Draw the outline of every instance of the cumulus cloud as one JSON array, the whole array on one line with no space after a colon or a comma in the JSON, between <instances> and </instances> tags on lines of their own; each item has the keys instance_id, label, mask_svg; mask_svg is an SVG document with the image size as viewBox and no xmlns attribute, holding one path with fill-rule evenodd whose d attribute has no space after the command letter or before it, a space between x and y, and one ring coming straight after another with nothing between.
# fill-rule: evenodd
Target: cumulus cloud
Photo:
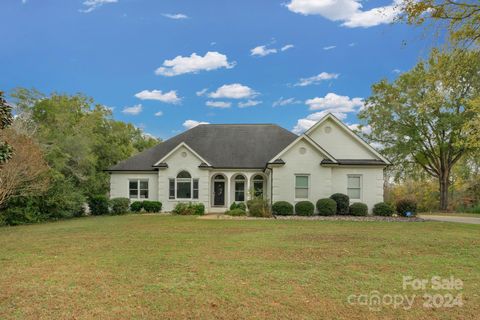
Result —
<instances>
[{"instance_id":1,"label":"cumulus cloud","mask_svg":"<svg viewBox=\"0 0 480 320\"><path fill-rule=\"evenodd\" d=\"M163 112L161 111L159 111L154 114L154 115L158 117L162 116L163 114Z\"/></svg>"},{"instance_id":2,"label":"cumulus cloud","mask_svg":"<svg viewBox=\"0 0 480 320\"><path fill-rule=\"evenodd\" d=\"M347 126L353 131L359 133L366 134L370 134L372 130L372 129L370 125L363 125L363 126L359 124L352 124Z\"/></svg>"},{"instance_id":3,"label":"cumulus cloud","mask_svg":"<svg viewBox=\"0 0 480 320\"><path fill-rule=\"evenodd\" d=\"M119 1L117 0L87 0L82 3L84 5L84 9L80 9L79 11L85 13L89 13L100 7L105 4L109 4L116 3ZM26 0L25 2L22 3L26 3Z\"/></svg>"},{"instance_id":4,"label":"cumulus cloud","mask_svg":"<svg viewBox=\"0 0 480 320\"><path fill-rule=\"evenodd\" d=\"M352 112L356 110L356 108L361 108L364 104L363 99L358 97L352 98L345 96L338 95L334 93L329 93L324 97L316 97L312 99L308 99L305 103L308 105L310 110L329 110L339 112Z\"/></svg>"},{"instance_id":5,"label":"cumulus cloud","mask_svg":"<svg viewBox=\"0 0 480 320\"><path fill-rule=\"evenodd\" d=\"M393 0L392 4L378 7L367 10L364 10L360 0L338 0L334 1L330 0L291 0L286 6L291 12L307 15L319 15L332 21L338 21L342 22L342 26L353 28L358 27L362 27L366 28L392 22L400 13L400 11L397 5L403 0Z\"/></svg>"},{"instance_id":6,"label":"cumulus cloud","mask_svg":"<svg viewBox=\"0 0 480 320\"><path fill-rule=\"evenodd\" d=\"M123 113L131 115L138 115L142 110L143 109L141 104L138 104L130 107L126 107L122 110L122 114Z\"/></svg>"},{"instance_id":7,"label":"cumulus cloud","mask_svg":"<svg viewBox=\"0 0 480 320\"><path fill-rule=\"evenodd\" d=\"M231 102L219 101L207 101L206 104L206 106L217 108L230 108L232 103Z\"/></svg>"},{"instance_id":8,"label":"cumulus cloud","mask_svg":"<svg viewBox=\"0 0 480 320\"><path fill-rule=\"evenodd\" d=\"M329 50L331 50L337 47L334 45L330 45L332 46L327 46L323 47L323 50L328 51Z\"/></svg>"},{"instance_id":9,"label":"cumulus cloud","mask_svg":"<svg viewBox=\"0 0 480 320\"><path fill-rule=\"evenodd\" d=\"M239 102L238 105L239 108L243 108L255 106L262 103L262 101L254 100L250 100L243 102Z\"/></svg>"},{"instance_id":10,"label":"cumulus cloud","mask_svg":"<svg viewBox=\"0 0 480 320\"><path fill-rule=\"evenodd\" d=\"M190 129L199 125L204 124L209 124L209 122L198 121L194 120L187 120L183 123L183 127L187 129Z\"/></svg>"},{"instance_id":11,"label":"cumulus cloud","mask_svg":"<svg viewBox=\"0 0 480 320\"><path fill-rule=\"evenodd\" d=\"M172 90L168 92L162 93L162 91L160 90L154 90L150 91L146 90L144 90L134 95L136 97L142 100L155 100L160 101L166 103L176 104L180 103L181 99L182 98L178 97L176 91Z\"/></svg>"},{"instance_id":12,"label":"cumulus cloud","mask_svg":"<svg viewBox=\"0 0 480 320\"><path fill-rule=\"evenodd\" d=\"M333 73L321 72L321 73L315 76L310 77L306 78L302 78L293 86L306 86L314 84L317 84L322 81L336 79L339 77L339 74Z\"/></svg>"},{"instance_id":13,"label":"cumulus cloud","mask_svg":"<svg viewBox=\"0 0 480 320\"><path fill-rule=\"evenodd\" d=\"M261 46L258 46L250 50L252 56L259 56L263 57L268 55L270 54L277 53L277 49L273 48L267 48L266 44Z\"/></svg>"},{"instance_id":14,"label":"cumulus cloud","mask_svg":"<svg viewBox=\"0 0 480 320\"><path fill-rule=\"evenodd\" d=\"M284 51L288 50L295 47L294 46L293 44L292 44L288 44L284 46L279 50Z\"/></svg>"},{"instance_id":15,"label":"cumulus cloud","mask_svg":"<svg viewBox=\"0 0 480 320\"><path fill-rule=\"evenodd\" d=\"M156 68L155 74L170 77L190 73L197 73L201 71L209 71L221 68L225 68L229 69L235 67L235 62L229 62L227 56L216 51L212 52L208 51L203 57L194 53L189 56L184 57L182 56L178 56L173 59L163 61L162 67Z\"/></svg>"},{"instance_id":16,"label":"cumulus cloud","mask_svg":"<svg viewBox=\"0 0 480 320\"><path fill-rule=\"evenodd\" d=\"M279 99L274 102L273 103L272 105L273 107L290 105L294 104L298 104L303 103L299 100L296 100L296 99L292 97L293 98L286 98L280 97Z\"/></svg>"},{"instance_id":17,"label":"cumulus cloud","mask_svg":"<svg viewBox=\"0 0 480 320\"><path fill-rule=\"evenodd\" d=\"M259 94L249 87L238 83L233 83L235 84L230 84L219 87L216 91L209 94L209 97L214 98L223 98L238 99L242 99L251 98Z\"/></svg>"},{"instance_id":18,"label":"cumulus cloud","mask_svg":"<svg viewBox=\"0 0 480 320\"><path fill-rule=\"evenodd\" d=\"M204 88L204 89L197 91L196 94L198 96L203 96L207 93L208 89L209 88Z\"/></svg>"},{"instance_id":19,"label":"cumulus cloud","mask_svg":"<svg viewBox=\"0 0 480 320\"><path fill-rule=\"evenodd\" d=\"M189 17L187 15L180 13L175 14L163 13L162 16L175 20L188 19Z\"/></svg>"}]
</instances>

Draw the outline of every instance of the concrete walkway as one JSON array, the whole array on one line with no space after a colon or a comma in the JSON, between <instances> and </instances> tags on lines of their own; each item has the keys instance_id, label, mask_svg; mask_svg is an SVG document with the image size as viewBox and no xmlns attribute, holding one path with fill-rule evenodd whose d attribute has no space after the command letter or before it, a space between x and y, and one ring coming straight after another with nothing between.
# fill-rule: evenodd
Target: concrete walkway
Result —
<instances>
[{"instance_id":1,"label":"concrete walkway","mask_svg":"<svg viewBox=\"0 0 480 320\"><path fill-rule=\"evenodd\" d=\"M418 216L426 220L440 221L445 222L468 223L466 224L480 224L480 218L472 217L451 216L431 215L420 215Z\"/></svg>"}]
</instances>

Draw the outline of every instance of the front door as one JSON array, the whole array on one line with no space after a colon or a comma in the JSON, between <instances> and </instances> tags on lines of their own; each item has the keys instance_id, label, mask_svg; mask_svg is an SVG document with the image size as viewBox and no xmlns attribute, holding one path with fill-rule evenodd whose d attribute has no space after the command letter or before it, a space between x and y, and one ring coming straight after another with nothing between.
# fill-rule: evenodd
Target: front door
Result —
<instances>
[{"instance_id":1,"label":"front door","mask_svg":"<svg viewBox=\"0 0 480 320\"><path fill-rule=\"evenodd\" d=\"M223 181L215 181L214 184L214 205L217 206L224 206L225 202L225 182Z\"/></svg>"}]
</instances>

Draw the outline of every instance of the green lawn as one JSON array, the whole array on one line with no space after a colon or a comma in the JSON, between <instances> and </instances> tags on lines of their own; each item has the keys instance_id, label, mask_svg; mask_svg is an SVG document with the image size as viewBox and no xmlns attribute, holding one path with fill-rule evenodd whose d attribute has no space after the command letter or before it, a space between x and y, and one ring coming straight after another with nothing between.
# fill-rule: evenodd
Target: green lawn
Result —
<instances>
[{"instance_id":1,"label":"green lawn","mask_svg":"<svg viewBox=\"0 0 480 320\"><path fill-rule=\"evenodd\" d=\"M0 228L0 318L114 319L147 318L247 319L258 318L281 319L478 319L480 312L480 226L474 225L428 222L412 223L257 220L253 221L199 220L192 217L129 215L117 217L95 217L20 227ZM423 297L416 298L413 308L407 311L386 305L379 311L370 311L367 306L347 304L347 297L352 294L368 294L374 289L383 294L410 294L438 293L432 290L422 291L402 290L402 274L423 278L455 276L465 283L461 291L439 291L463 294L464 307L427 309L422 306Z\"/></svg>"}]
</instances>

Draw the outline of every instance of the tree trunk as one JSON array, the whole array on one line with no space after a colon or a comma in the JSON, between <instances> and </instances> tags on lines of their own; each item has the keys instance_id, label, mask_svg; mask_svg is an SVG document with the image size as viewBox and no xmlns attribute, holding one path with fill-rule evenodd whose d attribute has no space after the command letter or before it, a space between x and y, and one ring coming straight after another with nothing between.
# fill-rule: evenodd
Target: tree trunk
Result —
<instances>
[{"instance_id":1,"label":"tree trunk","mask_svg":"<svg viewBox=\"0 0 480 320\"><path fill-rule=\"evenodd\" d=\"M441 173L443 174L439 177L440 191L440 210L443 211L447 211L448 205L448 199L449 179L449 174L447 173Z\"/></svg>"}]
</instances>

